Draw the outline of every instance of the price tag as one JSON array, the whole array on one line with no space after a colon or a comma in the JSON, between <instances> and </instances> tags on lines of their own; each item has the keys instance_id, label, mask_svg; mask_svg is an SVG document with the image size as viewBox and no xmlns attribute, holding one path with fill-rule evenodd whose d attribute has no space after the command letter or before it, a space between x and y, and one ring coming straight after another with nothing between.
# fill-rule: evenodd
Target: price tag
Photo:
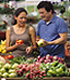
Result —
<instances>
[{"instance_id":1,"label":"price tag","mask_svg":"<svg viewBox=\"0 0 70 80\"><path fill-rule=\"evenodd\" d=\"M1 78L1 80L7 80L5 78Z\"/></svg>"}]
</instances>

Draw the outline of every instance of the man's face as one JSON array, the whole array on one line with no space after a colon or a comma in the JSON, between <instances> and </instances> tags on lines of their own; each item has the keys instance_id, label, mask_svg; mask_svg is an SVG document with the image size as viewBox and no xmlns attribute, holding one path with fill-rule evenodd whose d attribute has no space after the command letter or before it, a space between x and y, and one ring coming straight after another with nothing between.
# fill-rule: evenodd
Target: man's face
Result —
<instances>
[{"instance_id":1,"label":"man's face","mask_svg":"<svg viewBox=\"0 0 70 80\"><path fill-rule=\"evenodd\" d=\"M51 9L50 12L48 12L44 9L46 8L40 8L39 11L40 16L42 19L43 20L47 22L50 21L52 13L51 14Z\"/></svg>"}]
</instances>

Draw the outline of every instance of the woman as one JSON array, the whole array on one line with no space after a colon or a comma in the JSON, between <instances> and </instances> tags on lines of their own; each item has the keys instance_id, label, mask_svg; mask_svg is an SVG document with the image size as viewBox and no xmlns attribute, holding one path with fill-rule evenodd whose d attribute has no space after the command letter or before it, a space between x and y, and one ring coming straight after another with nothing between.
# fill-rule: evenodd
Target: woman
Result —
<instances>
[{"instance_id":1,"label":"woman","mask_svg":"<svg viewBox=\"0 0 70 80\"><path fill-rule=\"evenodd\" d=\"M34 50L32 49L36 49L36 44L35 40L36 40L35 36L35 32L33 27L29 26L26 24L27 19L26 15L27 17L27 11L23 8L19 8L15 11L14 16L15 22L13 23L14 25L13 26L8 28L6 32L6 50L7 52L12 51L12 54L15 56L13 57L24 56L27 58L29 58L33 57L32 51ZM20 44L16 44L16 40L23 40L24 43L22 45ZM32 44L34 46L31 46L31 42ZM10 47L10 43L11 41L11 45Z\"/></svg>"}]
</instances>

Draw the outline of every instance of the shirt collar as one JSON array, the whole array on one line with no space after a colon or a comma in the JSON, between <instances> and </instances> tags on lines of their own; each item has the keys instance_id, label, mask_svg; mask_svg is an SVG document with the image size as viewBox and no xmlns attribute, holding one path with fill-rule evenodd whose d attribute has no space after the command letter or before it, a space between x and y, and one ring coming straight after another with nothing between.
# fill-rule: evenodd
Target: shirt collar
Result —
<instances>
[{"instance_id":1,"label":"shirt collar","mask_svg":"<svg viewBox=\"0 0 70 80\"><path fill-rule=\"evenodd\" d=\"M54 13L53 17L50 22L55 22L56 15Z\"/></svg>"}]
</instances>

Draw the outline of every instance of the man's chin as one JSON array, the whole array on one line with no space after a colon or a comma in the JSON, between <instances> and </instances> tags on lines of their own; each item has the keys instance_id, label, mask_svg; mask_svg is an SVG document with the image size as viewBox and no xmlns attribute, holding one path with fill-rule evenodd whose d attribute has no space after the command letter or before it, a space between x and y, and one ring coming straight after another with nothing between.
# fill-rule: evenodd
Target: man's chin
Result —
<instances>
[{"instance_id":1,"label":"man's chin","mask_svg":"<svg viewBox=\"0 0 70 80\"><path fill-rule=\"evenodd\" d=\"M46 18L42 18L42 20L46 21Z\"/></svg>"}]
</instances>

